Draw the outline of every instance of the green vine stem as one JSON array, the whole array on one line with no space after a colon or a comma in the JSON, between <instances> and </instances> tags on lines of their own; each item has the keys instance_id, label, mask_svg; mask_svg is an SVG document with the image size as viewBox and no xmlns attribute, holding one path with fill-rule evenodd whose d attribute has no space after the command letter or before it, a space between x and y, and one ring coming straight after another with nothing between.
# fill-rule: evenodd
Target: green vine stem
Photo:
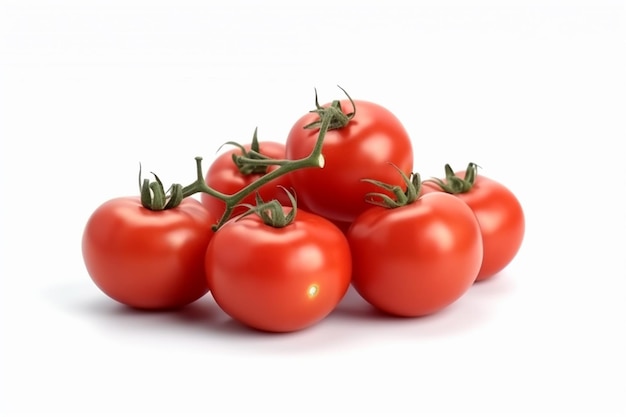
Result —
<instances>
[{"instance_id":1,"label":"green vine stem","mask_svg":"<svg viewBox=\"0 0 626 417\"><path fill-rule=\"evenodd\" d=\"M269 172L232 195L228 195L217 191L207 185L204 179L204 175L201 163L203 158L196 156L196 168L197 178L193 183L182 188L183 199L199 192L203 192L213 196L225 202L226 208L220 219L214 227L215 230L219 229L230 217L235 206L239 204L244 198L272 180L295 170L309 168L323 168L325 163L322 151L323 142L332 120L331 113L321 115L321 124L316 142L310 154L305 158L294 160L278 160L266 159L253 161L256 163L262 162L268 165L280 165L277 169Z\"/></svg>"},{"instance_id":2,"label":"green vine stem","mask_svg":"<svg viewBox=\"0 0 626 417\"><path fill-rule=\"evenodd\" d=\"M174 208L185 198L200 192L208 194L223 201L226 207L218 221L212 228L217 231L231 216L235 207L241 203L246 197L274 179L293 171L308 168L323 168L325 163L322 148L325 136L329 130L336 129L346 126L355 115L356 109L354 102L343 88L339 87L347 96L353 107L353 111L347 114L342 111L338 100L333 101L331 105L325 108L320 106L315 91L315 101L316 109L311 111L318 114L319 119L313 123L304 127L308 129L319 128L317 140L311 152L307 157L295 160L279 159L272 159L262 154L252 146L250 151L233 159L238 166L253 166L257 168L271 166L279 166L274 170L266 173L256 180L235 193L230 195L222 193L208 186L205 181L202 165L202 157L196 157L196 180L183 188L180 184L175 184L165 193L162 183L155 174L156 181L151 183L147 180L142 181L140 172L140 182L141 200L144 207L153 210L161 210ZM232 142L228 143L241 147L242 146Z\"/></svg>"},{"instance_id":3,"label":"green vine stem","mask_svg":"<svg viewBox=\"0 0 626 417\"><path fill-rule=\"evenodd\" d=\"M341 108L341 104L339 100L335 100L327 107L320 106L318 99L317 90L315 90L315 103L316 109L311 112L318 113L319 119L303 127L306 129L312 129L320 127L323 123L325 117L331 118L330 119L328 130L338 129L346 126L356 115L356 107L354 101L347 92L343 88L339 87L347 97L351 104L353 109L353 111L349 113L344 113Z\"/></svg>"},{"instance_id":4,"label":"green vine stem","mask_svg":"<svg viewBox=\"0 0 626 417\"><path fill-rule=\"evenodd\" d=\"M279 201L275 199L268 202L263 201L258 191L255 196L255 201L256 205L244 204L241 205L248 208L248 211L239 216L236 221L248 216L254 214L261 218L264 224L276 228L282 228L288 226L295 220L297 212L297 202L295 196L284 187L280 186L286 193L291 203L291 209L286 214Z\"/></svg>"},{"instance_id":5,"label":"green vine stem","mask_svg":"<svg viewBox=\"0 0 626 417\"><path fill-rule=\"evenodd\" d=\"M356 105L346 90L338 86L346 96L352 105L353 111L345 114L342 109L340 100L334 100L328 107L324 107L319 104L317 90L315 90L315 109L311 111L319 116L318 120L304 126L305 129L312 129L325 127L325 131L343 128L356 116ZM242 155L233 155L233 160L242 173L246 174L250 170L257 170L253 172L265 174L268 166L280 166L289 164L293 161L286 159L271 159L260 153L258 144L257 131L255 130L251 147L251 150L246 152L244 147L232 142L227 142L239 147L242 151ZM324 120L327 120L327 126L324 126Z\"/></svg>"},{"instance_id":6,"label":"green vine stem","mask_svg":"<svg viewBox=\"0 0 626 417\"><path fill-rule=\"evenodd\" d=\"M249 151L242 145L236 142L228 141L224 145L232 145L236 147L240 150L240 154L234 153L232 155L233 162L237 167L239 171L242 175L250 175L254 174L263 175L267 173L269 165L284 165L290 162L289 160L278 160L272 159L260 152L260 146L258 138L258 128L255 128Z\"/></svg>"},{"instance_id":7,"label":"green vine stem","mask_svg":"<svg viewBox=\"0 0 626 417\"><path fill-rule=\"evenodd\" d=\"M457 176L449 164L445 164L445 180L434 178L424 181L434 183L443 191L452 194L460 194L465 193L471 190L475 182L479 166L476 163L470 162L466 170L463 178Z\"/></svg>"},{"instance_id":8,"label":"green vine stem","mask_svg":"<svg viewBox=\"0 0 626 417\"><path fill-rule=\"evenodd\" d=\"M409 177L399 168L395 165L391 164L400 174L406 186L406 190L403 190L400 186L388 184L383 182L371 179L363 179L362 181L370 183L393 193L396 199L394 199L383 193L378 193L374 192L366 194L366 202L375 205L390 209L402 207L410 204L417 200L420 194L421 186L421 181L419 173L411 173Z\"/></svg>"},{"instance_id":9,"label":"green vine stem","mask_svg":"<svg viewBox=\"0 0 626 417\"><path fill-rule=\"evenodd\" d=\"M139 183L141 203L144 207L154 211L159 211L173 208L179 205L183 199L183 187L179 184L173 184L166 192L162 182L156 174L151 173L155 179L154 183L147 179L142 179L142 168L140 163L139 176Z\"/></svg>"}]
</instances>

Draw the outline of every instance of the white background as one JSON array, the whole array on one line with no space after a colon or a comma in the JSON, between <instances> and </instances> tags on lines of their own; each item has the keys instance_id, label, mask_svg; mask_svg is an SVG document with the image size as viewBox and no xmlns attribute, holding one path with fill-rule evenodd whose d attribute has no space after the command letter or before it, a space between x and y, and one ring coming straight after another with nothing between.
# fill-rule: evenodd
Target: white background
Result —
<instances>
[{"instance_id":1,"label":"white background","mask_svg":"<svg viewBox=\"0 0 626 417\"><path fill-rule=\"evenodd\" d=\"M323 415L327 414L418 415L595 415L626 414L626 350L624 158L619 153L626 135L626 19L624 1L318 1L314 2L242 1L1 1L0 6L0 260L0 415L231 415ZM231 322L207 296L180 313L139 314L120 307L97 290L84 269L80 251L81 230L93 210L109 198L136 193L138 164L158 173L166 183L194 180L194 156L204 156L206 167L223 141L248 141L258 125L260 139L283 141L293 121L312 108L315 87L323 102L342 97L339 84L355 97L382 103L403 121L415 144L415 169L425 176L441 175L445 162L462 169L470 161L478 162L484 174L509 186L524 204L528 232L519 255L498 277L474 287L447 310L416 321L379 318L352 292L332 315L312 329L287 335L258 334Z\"/></svg>"}]
</instances>

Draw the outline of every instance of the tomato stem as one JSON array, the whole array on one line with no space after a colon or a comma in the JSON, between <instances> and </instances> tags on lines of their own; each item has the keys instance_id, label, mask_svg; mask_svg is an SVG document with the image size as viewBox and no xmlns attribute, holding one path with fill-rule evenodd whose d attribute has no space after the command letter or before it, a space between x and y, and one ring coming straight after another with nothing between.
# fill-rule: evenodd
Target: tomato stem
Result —
<instances>
[{"instance_id":1,"label":"tomato stem","mask_svg":"<svg viewBox=\"0 0 626 417\"><path fill-rule=\"evenodd\" d=\"M466 170L463 179L456 174L449 164L446 164L444 168L445 172L445 179L433 178L423 182L430 182L435 184L443 191L452 194L460 194L468 192L472 189L477 176L477 172L479 167L476 163L470 162Z\"/></svg>"},{"instance_id":2,"label":"tomato stem","mask_svg":"<svg viewBox=\"0 0 626 417\"><path fill-rule=\"evenodd\" d=\"M408 205L416 201L420 194L421 184L420 174L416 173L411 173L409 177L399 168L395 165L391 164L398 172L401 176L406 186L406 191L399 186L385 183L371 179L363 179L362 181L370 183L393 193L395 197L395 199L383 193L372 192L366 194L366 202L375 205L390 209L397 208Z\"/></svg>"},{"instance_id":3,"label":"tomato stem","mask_svg":"<svg viewBox=\"0 0 626 417\"><path fill-rule=\"evenodd\" d=\"M319 118L320 119L304 126L305 129L311 129L321 127L325 118L329 118L330 120L327 129L330 130L342 128L346 126L356 115L356 106L353 100L347 92L342 87L338 86L345 94L352 105L353 111L345 114L341 108L341 104L339 100L335 100L327 107L320 106L318 99L317 90L315 90L315 101L316 109L311 111L318 114Z\"/></svg>"},{"instance_id":4,"label":"tomato stem","mask_svg":"<svg viewBox=\"0 0 626 417\"><path fill-rule=\"evenodd\" d=\"M283 160L263 159L255 160L254 163L260 163L264 165L279 165L277 169L267 173L234 194L228 195L220 192L208 186L205 181L202 166L202 157L196 157L196 180L192 183L186 186L181 189L182 197L186 198L198 192L204 192L225 202L225 210L213 229L217 231L230 217L235 207L240 204L243 199L264 185L273 180L292 171L307 168L324 168L324 158L322 152L322 146L326 134L332 121L332 113L323 113L321 116L321 122L317 140L311 152L307 157L295 160Z\"/></svg>"},{"instance_id":5,"label":"tomato stem","mask_svg":"<svg viewBox=\"0 0 626 417\"><path fill-rule=\"evenodd\" d=\"M266 225L276 228L282 228L287 226L292 223L295 219L297 211L297 204L295 196L284 187L283 186L279 186L285 191L291 203L291 209L286 215L279 201L275 199L265 203L257 191L255 198L256 205L244 204L241 204L249 209L247 211L237 218L237 221L251 214L255 214L261 218Z\"/></svg>"},{"instance_id":6,"label":"tomato stem","mask_svg":"<svg viewBox=\"0 0 626 417\"><path fill-rule=\"evenodd\" d=\"M147 179L142 179L142 169L140 163L139 176L140 200L144 207L154 211L159 211L173 208L179 205L183 198L183 192L181 184L173 184L166 192L162 182L156 174L152 173L156 181L152 182Z\"/></svg>"},{"instance_id":7,"label":"tomato stem","mask_svg":"<svg viewBox=\"0 0 626 417\"><path fill-rule=\"evenodd\" d=\"M240 155L233 155L233 160L237 166L250 166L263 167L264 171L260 172L256 171L245 172L240 169L240 172L245 175L255 173L266 174L268 166L278 166L285 165L292 162L291 160L283 159L278 160L270 159L256 159L259 157L254 154L249 152L248 153L252 157L247 157Z\"/></svg>"},{"instance_id":8,"label":"tomato stem","mask_svg":"<svg viewBox=\"0 0 626 417\"><path fill-rule=\"evenodd\" d=\"M319 120L304 127L310 129L319 127L318 137L313 148L307 157L295 160L281 159L272 159L260 153L256 128L254 133L250 151L246 152L243 146L235 142L226 142L242 149L242 155L234 155L233 160L244 174L258 173L263 175L234 194L224 194L207 185L202 166L202 157L196 156L196 180L185 187L175 183L166 193L159 178L155 175L155 181L141 180L141 164L140 167L139 182L142 206L152 210L162 210L175 208L183 199L200 192L208 194L223 201L225 205L225 209L218 221L213 227L214 231L218 230L231 216L235 207L239 205L246 197L274 179L296 170L308 168L324 168L325 162L322 152L323 143L328 130L343 127L354 117L356 110L354 102L343 88L339 87L348 97L353 107L353 111L347 114L342 111L338 99L329 108L322 108L319 104L316 91L315 101L316 109L312 111L319 115ZM270 166L279 166L271 172L266 169ZM267 212L269 203L262 204Z\"/></svg>"},{"instance_id":9,"label":"tomato stem","mask_svg":"<svg viewBox=\"0 0 626 417\"><path fill-rule=\"evenodd\" d=\"M234 145L239 148L240 154L232 153L232 159L241 174L245 176L254 174L263 175L267 173L269 165L282 165L290 161L275 161L260 152L260 145L258 139L258 128L255 128L249 151L241 144L234 142L226 142L226 144Z\"/></svg>"}]
</instances>

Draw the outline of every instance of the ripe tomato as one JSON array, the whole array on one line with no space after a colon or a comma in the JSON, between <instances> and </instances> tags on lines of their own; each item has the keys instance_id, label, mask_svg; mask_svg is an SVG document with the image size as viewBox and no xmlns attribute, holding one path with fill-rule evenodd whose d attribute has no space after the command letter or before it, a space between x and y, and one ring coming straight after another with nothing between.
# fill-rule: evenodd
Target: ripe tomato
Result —
<instances>
[{"instance_id":1,"label":"ripe tomato","mask_svg":"<svg viewBox=\"0 0 626 417\"><path fill-rule=\"evenodd\" d=\"M224 153L217 157L210 166L206 174L205 180L208 186L220 192L227 194L233 194L260 178L267 172L275 170L279 166L270 166L260 172L242 173L232 159L233 155L242 155L242 149L236 148ZM258 191L262 198L267 201L275 199L286 205L290 202L281 186L287 189L291 188L291 181L287 175L283 175L263 185ZM285 144L271 141L260 141L258 151L271 159L285 159ZM201 202L211 213L222 214L225 209L225 204L222 200L202 192ZM240 203L245 204L254 204L255 193L251 193ZM233 211L232 216L243 213L246 209L242 207L236 207ZM243 146L247 153L253 147L250 143Z\"/></svg>"},{"instance_id":2,"label":"ripe tomato","mask_svg":"<svg viewBox=\"0 0 626 417\"><path fill-rule=\"evenodd\" d=\"M213 234L212 227L217 220L199 201L187 197L177 208L158 211L153 211L143 207L139 197L122 197L107 201L95 210L87 222L82 239L82 252L86 268L94 283L109 297L128 306L143 309L169 309L181 307L202 297L208 290L204 269L204 253Z\"/></svg>"},{"instance_id":3,"label":"ripe tomato","mask_svg":"<svg viewBox=\"0 0 626 417\"><path fill-rule=\"evenodd\" d=\"M256 215L231 219L216 232L206 252L206 272L211 293L218 305L235 320L255 329L272 332L288 332L303 329L320 321L332 311L344 296L350 284L351 266L349 246L343 233L329 221L321 217L299 209L293 223L280 228L267 225Z\"/></svg>"},{"instance_id":4,"label":"ripe tomato","mask_svg":"<svg viewBox=\"0 0 626 417\"><path fill-rule=\"evenodd\" d=\"M476 173L477 168L476 164L469 164L468 170L454 172L447 166L447 177L440 180L445 190L463 201L473 210L481 229L484 251L482 265L477 277L477 282L490 278L503 269L511 262L521 247L525 231L525 217L520 203L514 194L505 186L494 180ZM429 182L432 186L424 187L424 193L431 192L435 190L442 191L441 185L436 187L436 183ZM472 171L468 177L466 177L467 171ZM450 179L453 175L454 179Z\"/></svg>"},{"instance_id":5,"label":"ripe tomato","mask_svg":"<svg viewBox=\"0 0 626 417\"><path fill-rule=\"evenodd\" d=\"M409 204L397 208L373 207L361 214L353 223L347 233L353 260L353 286L364 299L382 311L395 316L416 317L434 313L449 305L462 296L472 285L480 267L482 256L482 244L479 226L471 209L459 199L444 193L429 193Z\"/></svg>"},{"instance_id":6,"label":"ripe tomato","mask_svg":"<svg viewBox=\"0 0 626 417\"><path fill-rule=\"evenodd\" d=\"M413 156L411 140L400 121L387 109L375 103L358 100L351 101L346 99L338 102L344 113L355 111L354 116L346 126L329 130L324 139L322 151L325 161L324 169L304 169L291 172L289 176L297 193L299 205L314 213L335 221L350 223L359 214L370 207L363 198L366 194L375 190L375 186L361 181L365 178L375 178L387 183L402 185L393 171L389 169L389 163L394 164L406 174L410 173L413 163ZM289 132L286 143L286 158L291 159L304 158L310 154L318 138L319 128L304 128L315 121L320 117L314 112L306 114L296 121ZM321 107L329 107L329 103Z\"/></svg>"}]
</instances>

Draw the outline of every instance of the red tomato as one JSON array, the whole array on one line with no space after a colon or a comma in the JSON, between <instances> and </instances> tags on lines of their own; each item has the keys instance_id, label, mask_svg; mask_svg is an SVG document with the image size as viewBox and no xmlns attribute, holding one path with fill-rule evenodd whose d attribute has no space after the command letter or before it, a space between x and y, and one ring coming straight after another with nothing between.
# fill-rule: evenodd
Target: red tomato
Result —
<instances>
[{"instance_id":1,"label":"red tomato","mask_svg":"<svg viewBox=\"0 0 626 417\"><path fill-rule=\"evenodd\" d=\"M222 226L215 234L206 252L206 272L211 293L218 305L235 320L255 329L272 332L289 332L306 328L325 318L336 306L344 296L350 284L351 266L349 246L343 233L328 220L299 209L294 222L282 228L277 228L267 225L256 215L233 219Z\"/></svg>"},{"instance_id":2,"label":"red tomato","mask_svg":"<svg viewBox=\"0 0 626 417\"><path fill-rule=\"evenodd\" d=\"M460 298L472 285L480 267L482 256L482 244L479 226L471 209L459 199L444 193L431 193L423 196L410 204L396 208L373 207L363 213L354 221L347 234L352 253L353 265L353 286L364 299L382 311L392 315L408 317L417 317L437 312Z\"/></svg>"},{"instance_id":3,"label":"red tomato","mask_svg":"<svg viewBox=\"0 0 626 417\"><path fill-rule=\"evenodd\" d=\"M475 175L476 165L471 163L469 169L473 169L473 183L465 186L470 188L466 191L451 191L454 195L463 201L473 210L481 229L484 251L482 265L477 277L477 282L490 278L503 269L511 262L521 247L525 231L525 217L520 203L514 194L505 186L489 178L479 175ZM442 189L431 182L424 189L424 193L430 192ZM465 178L467 170L455 172L455 175L459 180ZM444 183L449 183L449 179L443 179Z\"/></svg>"},{"instance_id":4,"label":"red tomato","mask_svg":"<svg viewBox=\"0 0 626 417\"><path fill-rule=\"evenodd\" d=\"M158 211L153 211L143 207L138 197L123 197L110 200L98 207L88 220L82 239L82 252L87 271L96 285L107 295L118 302L140 309L169 309L181 307L202 297L208 290L204 268L204 253L213 234L212 227L218 220L198 201L187 197L177 208Z\"/></svg>"},{"instance_id":5,"label":"red tomato","mask_svg":"<svg viewBox=\"0 0 626 417\"><path fill-rule=\"evenodd\" d=\"M233 194L265 175L262 173L242 174L232 158L232 154L242 155L241 149L235 148L220 155L209 167L205 179L208 186L220 192L227 194ZM288 175L283 175L269 182L258 189L263 200L268 201L276 199L282 204L289 205L289 200L280 185L288 189L292 187ZM277 142L267 141L260 141L259 146L259 152L273 159L285 159L285 145ZM211 213L222 214L225 209L225 203L221 200L203 192L201 198L202 203ZM251 193L240 204L255 204L255 193ZM232 215L241 214L248 209L243 207L235 207ZM276 170L278 166L267 167L267 173ZM248 144L243 147L249 152L252 145Z\"/></svg>"},{"instance_id":6,"label":"red tomato","mask_svg":"<svg viewBox=\"0 0 626 417\"><path fill-rule=\"evenodd\" d=\"M332 220L349 223L370 206L363 199L368 192L379 191L371 184L361 181L365 178L373 178L391 184L404 185L394 171L389 169L390 162L408 175L411 171L413 163L412 145L409 137L400 121L387 109L377 104L366 101L354 100L356 111L354 116L345 127L329 130L324 139L322 153L326 162L322 169L313 168L294 171L289 174L298 196L298 201L301 206L312 212ZM303 128L309 124L315 122L319 116L315 113L307 113L294 124L288 135L286 143L286 155L288 159L301 159L310 154L318 137L319 128ZM352 103L347 99L339 102L344 113L353 112Z\"/></svg>"}]
</instances>

